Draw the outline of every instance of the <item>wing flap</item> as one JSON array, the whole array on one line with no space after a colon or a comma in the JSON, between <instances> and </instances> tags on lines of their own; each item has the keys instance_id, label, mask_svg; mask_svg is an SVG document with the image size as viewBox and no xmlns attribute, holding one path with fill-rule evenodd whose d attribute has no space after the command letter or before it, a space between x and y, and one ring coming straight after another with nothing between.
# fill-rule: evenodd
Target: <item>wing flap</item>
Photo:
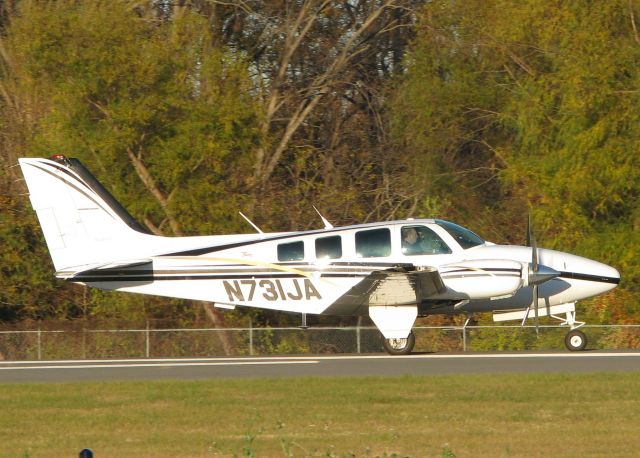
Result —
<instances>
[{"instance_id":1,"label":"wing flap","mask_svg":"<svg viewBox=\"0 0 640 458\"><path fill-rule=\"evenodd\" d=\"M415 305L432 296L444 292L446 288L436 268L429 267L423 270L409 271L403 268L399 268L381 271L374 271L344 294L329 307L322 314L337 315L368 315L370 306L400 306Z\"/></svg>"}]
</instances>

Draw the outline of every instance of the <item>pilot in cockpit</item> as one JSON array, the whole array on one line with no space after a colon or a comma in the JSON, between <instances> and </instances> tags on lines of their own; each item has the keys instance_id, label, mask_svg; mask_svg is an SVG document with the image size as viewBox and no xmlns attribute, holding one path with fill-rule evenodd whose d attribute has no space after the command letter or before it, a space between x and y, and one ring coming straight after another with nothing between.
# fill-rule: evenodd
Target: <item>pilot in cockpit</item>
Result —
<instances>
[{"instance_id":1,"label":"pilot in cockpit","mask_svg":"<svg viewBox=\"0 0 640 458\"><path fill-rule=\"evenodd\" d=\"M422 238L421 236L415 227L406 227L402 229L402 250L403 254L411 255L412 254L422 254L423 250L421 244Z\"/></svg>"}]
</instances>

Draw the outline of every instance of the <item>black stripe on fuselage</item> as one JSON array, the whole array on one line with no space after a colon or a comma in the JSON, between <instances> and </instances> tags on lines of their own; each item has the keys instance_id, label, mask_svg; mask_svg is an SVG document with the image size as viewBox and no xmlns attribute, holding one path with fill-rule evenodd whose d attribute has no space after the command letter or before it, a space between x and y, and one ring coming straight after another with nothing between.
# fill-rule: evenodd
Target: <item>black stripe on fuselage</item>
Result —
<instances>
[{"instance_id":1,"label":"black stripe on fuselage","mask_svg":"<svg viewBox=\"0 0 640 458\"><path fill-rule=\"evenodd\" d=\"M374 262L364 262L340 261L336 261L329 264L333 267L336 266L359 267L365 266L369 267L370 266L378 268L379 267L402 268L408 270L415 270L415 265L411 263L406 263Z\"/></svg>"},{"instance_id":2,"label":"black stripe on fuselage","mask_svg":"<svg viewBox=\"0 0 640 458\"><path fill-rule=\"evenodd\" d=\"M486 273L475 273L472 272L463 274L455 275L441 275L442 280L448 280L462 278L487 278L491 277L510 278L521 278L520 274L510 274L498 273L494 274Z\"/></svg>"},{"instance_id":3,"label":"black stripe on fuselage","mask_svg":"<svg viewBox=\"0 0 640 458\"><path fill-rule=\"evenodd\" d=\"M206 274L202 275L166 275L140 274L139 273L128 275L79 275L66 280L73 282L91 283L102 282L143 282L166 281L189 280L231 280L254 279L258 280L263 279L309 278L303 275L288 273L245 274L227 275ZM369 273L357 274L359 273L333 274L320 274L320 278L348 278L367 277Z\"/></svg>"},{"instance_id":4,"label":"black stripe on fuselage","mask_svg":"<svg viewBox=\"0 0 640 458\"><path fill-rule=\"evenodd\" d=\"M442 275L463 273L467 272L472 273L485 272L489 274L496 273L517 273L519 276L521 271L520 269L504 268L461 268L453 270L448 270L440 274Z\"/></svg>"},{"instance_id":5,"label":"black stripe on fuselage","mask_svg":"<svg viewBox=\"0 0 640 458\"><path fill-rule=\"evenodd\" d=\"M245 279L292 278L304 278L305 275L290 273L267 272L261 273L231 274L227 273L223 274L182 274L168 275L164 274L160 275L155 274L150 270L142 271L121 271L117 273L112 272L80 274L74 277L65 279L74 282L92 283L93 282L138 282L161 281L192 280L222 280ZM561 272L560 278L574 279L604 283L618 284L620 279L615 277L610 277L570 272ZM355 278L359 277L366 278L370 273L368 272L356 273L347 273L343 272L337 273L325 272L320 275L321 278Z\"/></svg>"},{"instance_id":6,"label":"black stripe on fuselage","mask_svg":"<svg viewBox=\"0 0 640 458\"><path fill-rule=\"evenodd\" d=\"M619 284L621 278L617 277L611 277L580 273L572 272L566 272L562 271L560 274L560 278L574 279L578 280L582 280L595 282L615 284Z\"/></svg>"},{"instance_id":7,"label":"black stripe on fuselage","mask_svg":"<svg viewBox=\"0 0 640 458\"><path fill-rule=\"evenodd\" d=\"M76 277L81 276L116 276L139 275L154 275L158 276L180 274L209 274L213 275L222 274L250 274L254 275L290 273L296 274L297 272L327 274L355 273L366 271L367 274L376 270L381 266L370 264L363 264L359 266L331 265L320 269L308 263L298 264L289 264L281 263L272 265L277 267L260 267L244 264L204 265L189 266L189 268L173 268L157 269L141 268L137 269L126 266L114 268L108 268L88 270L78 273ZM72 276L73 272L59 272L64 276ZM359 269L355 267L364 267Z\"/></svg>"},{"instance_id":8,"label":"black stripe on fuselage","mask_svg":"<svg viewBox=\"0 0 640 458\"><path fill-rule=\"evenodd\" d=\"M404 265L385 263L358 263L342 262L333 264L320 271L311 264L304 261L304 263L274 263L287 269L268 268L257 268L243 264L234 264L215 266L200 265L182 270L158 269L132 269L122 268L100 269L86 271L73 276L73 272L60 272L60 277L73 282L118 281L142 281L200 279L228 279L267 278L271 277L286 278L296 278L309 277L308 273L319 273L322 278L344 278L364 277L381 268L398 267L414 270L414 266L410 264ZM288 270L294 270L302 272L298 274Z\"/></svg>"}]
</instances>

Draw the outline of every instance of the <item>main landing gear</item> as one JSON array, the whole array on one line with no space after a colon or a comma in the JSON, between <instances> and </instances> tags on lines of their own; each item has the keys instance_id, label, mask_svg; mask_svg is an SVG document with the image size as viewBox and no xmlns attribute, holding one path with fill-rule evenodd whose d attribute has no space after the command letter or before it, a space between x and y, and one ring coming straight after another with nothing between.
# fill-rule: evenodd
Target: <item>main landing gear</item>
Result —
<instances>
[{"instance_id":1,"label":"main landing gear","mask_svg":"<svg viewBox=\"0 0 640 458\"><path fill-rule=\"evenodd\" d=\"M587 339L585 334L581 331L577 329L572 329L565 337L565 344L567 348L571 351L581 351L585 349L587 343Z\"/></svg>"},{"instance_id":2,"label":"main landing gear","mask_svg":"<svg viewBox=\"0 0 640 458\"><path fill-rule=\"evenodd\" d=\"M400 338L382 339L383 346L386 352L392 355L406 355L411 353L415 345L415 336L413 332L411 332L407 338Z\"/></svg>"}]
</instances>

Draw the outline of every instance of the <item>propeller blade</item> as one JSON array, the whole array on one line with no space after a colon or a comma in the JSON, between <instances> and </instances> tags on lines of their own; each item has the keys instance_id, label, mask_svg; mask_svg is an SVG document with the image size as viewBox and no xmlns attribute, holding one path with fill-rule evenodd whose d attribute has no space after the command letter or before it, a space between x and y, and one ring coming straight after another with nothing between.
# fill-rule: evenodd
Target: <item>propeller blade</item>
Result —
<instances>
[{"instance_id":1,"label":"propeller blade","mask_svg":"<svg viewBox=\"0 0 640 458\"><path fill-rule=\"evenodd\" d=\"M533 232L531 220L531 215L529 212L527 224L527 242L528 246L531 246L532 253L532 257L530 277L535 278L539 268L538 261L538 252L535 239ZM534 311L536 335L539 335L539 321L538 298L538 284L534 282L532 289L532 304Z\"/></svg>"},{"instance_id":2,"label":"propeller blade","mask_svg":"<svg viewBox=\"0 0 640 458\"><path fill-rule=\"evenodd\" d=\"M532 271L535 273L539 272L538 271L538 259L539 255L535 240L535 239L532 234L531 243L532 241L531 249L532 247Z\"/></svg>"},{"instance_id":3,"label":"propeller blade","mask_svg":"<svg viewBox=\"0 0 640 458\"><path fill-rule=\"evenodd\" d=\"M531 220L531 216L529 213L528 217L527 224L526 245L532 247L532 259L531 266L532 272L536 273L538 270L538 252L536 243L535 238L533 232Z\"/></svg>"},{"instance_id":4,"label":"propeller blade","mask_svg":"<svg viewBox=\"0 0 640 458\"><path fill-rule=\"evenodd\" d=\"M537 284L533 286L533 295L532 293L533 304L535 316L535 325L536 335L540 334L539 333L539 320L538 299L538 286Z\"/></svg>"},{"instance_id":5,"label":"propeller blade","mask_svg":"<svg viewBox=\"0 0 640 458\"><path fill-rule=\"evenodd\" d=\"M526 245L531 247L531 263L529 267L528 285L532 287L532 303L528 306L527 311L523 320L523 324L528 317L530 309L534 308L534 316L536 335L539 335L539 308L538 304L539 298L539 293L538 286L543 283L559 276L560 272L539 263L539 253L532 227L531 215L529 212L527 223ZM550 316L549 304L547 302L547 316Z\"/></svg>"}]
</instances>

